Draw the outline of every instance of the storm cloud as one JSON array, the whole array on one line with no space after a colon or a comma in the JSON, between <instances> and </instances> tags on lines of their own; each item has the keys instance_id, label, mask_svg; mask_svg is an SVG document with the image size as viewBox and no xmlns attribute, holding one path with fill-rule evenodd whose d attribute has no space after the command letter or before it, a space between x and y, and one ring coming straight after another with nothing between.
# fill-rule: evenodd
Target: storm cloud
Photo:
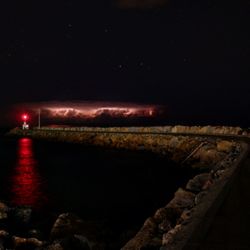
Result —
<instances>
[{"instance_id":1,"label":"storm cloud","mask_svg":"<svg viewBox=\"0 0 250 250\"><path fill-rule=\"evenodd\" d=\"M21 104L20 107L24 110L36 112L36 114L39 109L45 117L49 118L76 119L82 120L90 119L94 119L105 116L106 117L120 118L147 117L154 117L159 115L163 112L163 107L158 105L151 105L128 103L102 102L74 101L76 102L53 102L31 103Z\"/></svg>"}]
</instances>

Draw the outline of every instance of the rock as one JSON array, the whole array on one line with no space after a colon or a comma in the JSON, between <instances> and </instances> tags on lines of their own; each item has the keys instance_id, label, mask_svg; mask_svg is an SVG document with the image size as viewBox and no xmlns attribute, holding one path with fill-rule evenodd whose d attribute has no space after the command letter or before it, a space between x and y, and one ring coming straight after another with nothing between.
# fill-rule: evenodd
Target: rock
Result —
<instances>
[{"instance_id":1,"label":"rock","mask_svg":"<svg viewBox=\"0 0 250 250\"><path fill-rule=\"evenodd\" d=\"M170 148L177 148L181 143L181 141L177 138L179 137L172 137L169 142L168 145Z\"/></svg>"},{"instance_id":2,"label":"rock","mask_svg":"<svg viewBox=\"0 0 250 250\"><path fill-rule=\"evenodd\" d=\"M210 189L213 184L213 180L211 179L210 179L206 181L202 187L202 191L203 189L204 191Z\"/></svg>"},{"instance_id":3,"label":"rock","mask_svg":"<svg viewBox=\"0 0 250 250\"><path fill-rule=\"evenodd\" d=\"M64 249L59 242L55 242L50 245L42 248L39 248L39 250L64 250Z\"/></svg>"},{"instance_id":4,"label":"rock","mask_svg":"<svg viewBox=\"0 0 250 250\"><path fill-rule=\"evenodd\" d=\"M70 249L79 250L90 250L90 244L87 238L81 235L73 235L75 236L65 238L60 240L59 241L61 246L62 246L64 250L72 250Z\"/></svg>"},{"instance_id":5,"label":"rock","mask_svg":"<svg viewBox=\"0 0 250 250\"><path fill-rule=\"evenodd\" d=\"M167 210L164 206L164 208L159 208L155 213L153 218L155 219L156 223L160 223L161 222L165 219L166 219L167 214Z\"/></svg>"},{"instance_id":6,"label":"rock","mask_svg":"<svg viewBox=\"0 0 250 250\"><path fill-rule=\"evenodd\" d=\"M32 229L28 231L28 237L33 238L41 239L42 237L42 232L40 230L34 229Z\"/></svg>"},{"instance_id":7,"label":"rock","mask_svg":"<svg viewBox=\"0 0 250 250\"><path fill-rule=\"evenodd\" d=\"M6 220L8 218L8 214L6 212L0 211L0 220Z\"/></svg>"},{"instance_id":8,"label":"rock","mask_svg":"<svg viewBox=\"0 0 250 250\"><path fill-rule=\"evenodd\" d=\"M179 188L176 192L174 197L169 203L167 206L168 207L172 207L183 208L190 208L194 206L194 204L195 194L192 193L181 188Z\"/></svg>"},{"instance_id":9,"label":"rock","mask_svg":"<svg viewBox=\"0 0 250 250\"><path fill-rule=\"evenodd\" d=\"M189 180L186 186L186 189L193 192L199 192L205 188L208 187L207 184L208 181L212 182L211 175L208 173L202 173L204 174L200 174L194 177L193 179Z\"/></svg>"},{"instance_id":10,"label":"rock","mask_svg":"<svg viewBox=\"0 0 250 250\"><path fill-rule=\"evenodd\" d=\"M205 197L208 192L207 191L203 191L201 192L195 196L195 205L198 205L201 201L202 203L203 198Z\"/></svg>"},{"instance_id":11,"label":"rock","mask_svg":"<svg viewBox=\"0 0 250 250\"><path fill-rule=\"evenodd\" d=\"M191 210L184 210L181 215L177 223L177 224L181 224L184 225L190 222L191 214Z\"/></svg>"},{"instance_id":12,"label":"rock","mask_svg":"<svg viewBox=\"0 0 250 250\"><path fill-rule=\"evenodd\" d=\"M4 230L0 230L0 250L2 250L6 249L6 245L7 246L11 246L12 244L11 238L9 233L8 232ZM7 247L8 248L10 247Z\"/></svg>"},{"instance_id":13,"label":"rock","mask_svg":"<svg viewBox=\"0 0 250 250\"><path fill-rule=\"evenodd\" d=\"M162 241L162 245L166 247L167 246L173 243L175 235L181 230L182 226L180 225L176 225L175 228L171 229L170 231L163 235Z\"/></svg>"},{"instance_id":14,"label":"rock","mask_svg":"<svg viewBox=\"0 0 250 250\"><path fill-rule=\"evenodd\" d=\"M88 250L88 249L90 250L90 244L87 238L81 235L74 235L75 242L76 242L79 247L81 247L81 249L85 249Z\"/></svg>"},{"instance_id":15,"label":"rock","mask_svg":"<svg viewBox=\"0 0 250 250\"><path fill-rule=\"evenodd\" d=\"M78 217L76 215L69 213L64 213L60 215L59 215L52 228L51 233L50 235L52 239L64 238L69 236L73 236L75 234L82 234L83 221Z\"/></svg>"},{"instance_id":16,"label":"rock","mask_svg":"<svg viewBox=\"0 0 250 250\"><path fill-rule=\"evenodd\" d=\"M217 170L214 175L215 177L216 178L220 178L224 176L222 175L224 175L226 171L223 169L219 170Z\"/></svg>"},{"instance_id":17,"label":"rock","mask_svg":"<svg viewBox=\"0 0 250 250\"><path fill-rule=\"evenodd\" d=\"M10 235L7 231L3 230L0 230L0 238L6 238L10 236Z\"/></svg>"},{"instance_id":18,"label":"rock","mask_svg":"<svg viewBox=\"0 0 250 250\"><path fill-rule=\"evenodd\" d=\"M224 140L217 142L217 150L220 151L228 153L231 152L234 146L234 143L230 141L227 141Z\"/></svg>"},{"instance_id":19,"label":"rock","mask_svg":"<svg viewBox=\"0 0 250 250\"><path fill-rule=\"evenodd\" d=\"M123 250L137 250L146 249L153 246L152 245L153 239L155 239L157 235L156 236L158 228L156 223L154 219L152 218L148 218L140 230L135 236L135 237L130 240L125 246L120 249ZM159 244L158 248L158 250L160 246ZM156 242L153 243L156 244Z\"/></svg>"},{"instance_id":20,"label":"rock","mask_svg":"<svg viewBox=\"0 0 250 250\"><path fill-rule=\"evenodd\" d=\"M215 148L212 147L212 145L208 145L199 149L193 156L194 159L198 159L201 165L205 165L212 166L215 164L216 164L224 158L225 158L225 154L224 152L220 152Z\"/></svg>"},{"instance_id":21,"label":"rock","mask_svg":"<svg viewBox=\"0 0 250 250\"><path fill-rule=\"evenodd\" d=\"M181 215L180 219L183 221L186 221L190 219L191 215L191 210L184 210L182 214Z\"/></svg>"},{"instance_id":22,"label":"rock","mask_svg":"<svg viewBox=\"0 0 250 250\"><path fill-rule=\"evenodd\" d=\"M0 203L0 211L8 211L8 207L5 203L1 202Z\"/></svg>"},{"instance_id":23,"label":"rock","mask_svg":"<svg viewBox=\"0 0 250 250\"><path fill-rule=\"evenodd\" d=\"M8 217L8 213L7 215L8 209L8 207L5 203L1 202L0 203L0 220L6 220Z\"/></svg>"},{"instance_id":24,"label":"rock","mask_svg":"<svg viewBox=\"0 0 250 250\"><path fill-rule=\"evenodd\" d=\"M156 229L156 223L154 219L150 217L144 222L143 227L143 229L147 228L153 231Z\"/></svg>"},{"instance_id":25,"label":"rock","mask_svg":"<svg viewBox=\"0 0 250 250\"><path fill-rule=\"evenodd\" d=\"M164 219L158 226L158 228L160 232L161 233L165 233L172 229L172 227L170 221L166 219Z\"/></svg>"},{"instance_id":26,"label":"rock","mask_svg":"<svg viewBox=\"0 0 250 250\"><path fill-rule=\"evenodd\" d=\"M142 250L159 250L160 246L161 248L162 243L162 239L157 237L156 237L152 239L150 243L149 243L145 246L143 246L139 249Z\"/></svg>"},{"instance_id":27,"label":"rock","mask_svg":"<svg viewBox=\"0 0 250 250\"><path fill-rule=\"evenodd\" d=\"M67 237L53 241L54 242L50 244L41 248L38 249L40 250L89 250L91 249L90 246L89 242L87 238L81 235L72 235L74 236Z\"/></svg>"},{"instance_id":28,"label":"rock","mask_svg":"<svg viewBox=\"0 0 250 250\"><path fill-rule=\"evenodd\" d=\"M32 246L33 247L41 247L44 243L41 241L35 238L23 238L15 236L12 237L13 241L14 248L16 248L20 247L24 248L24 247L28 249L28 248Z\"/></svg>"},{"instance_id":29,"label":"rock","mask_svg":"<svg viewBox=\"0 0 250 250\"><path fill-rule=\"evenodd\" d=\"M26 225L30 223L31 222L32 210L30 207L17 207L16 209L15 207L13 211L12 209L12 218L14 223L23 226L21 225Z\"/></svg>"},{"instance_id":30,"label":"rock","mask_svg":"<svg viewBox=\"0 0 250 250\"><path fill-rule=\"evenodd\" d=\"M158 209L155 214L153 218L155 219L156 223L158 223L158 224L166 220L168 220L170 223L172 227L176 225L177 220L180 216L182 212L182 210L180 208L176 207L167 207L166 205L166 207Z\"/></svg>"}]
</instances>

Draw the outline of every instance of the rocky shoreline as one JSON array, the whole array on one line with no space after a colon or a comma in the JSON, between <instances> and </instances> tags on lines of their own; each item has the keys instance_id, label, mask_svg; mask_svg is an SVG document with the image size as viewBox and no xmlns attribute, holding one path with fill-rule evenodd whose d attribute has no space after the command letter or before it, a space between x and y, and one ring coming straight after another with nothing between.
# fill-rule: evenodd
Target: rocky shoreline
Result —
<instances>
[{"instance_id":1,"label":"rocky shoreline","mask_svg":"<svg viewBox=\"0 0 250 250\"><path fill-rule=\"evenodd\" d=\"M148 218L136 236L127 243L121 250L157 249L165 250L170 249L182 249L177 247L184 238L176 237L178 233L183 236L182 231L185 227L186 232L189 225L195 218L196 209L200 206L204 211L209 208L203 204L208 202L205 200L209 198L209 206L213 201L209 194L211 192L218 191L218 185L226 182L228 177L232 176L234 163L238 161L244 146L237 145L234 149L229 150L223 147L223 152L227 151L229 154L222 160L218 162L216 166L210 168L206 171L190 179L184 188L179 188L175 193L173 198L165 207L159 208L153 216ZM185 237L189 236L191 235L185 235ZM227 144L224 140L223 143Z\"/></svg>"},{"instance_id":2,"label":"rocky shoreline","mask_svg":"<svg viewBox=\"0 0 250 250\"><path fill-rule=\"evenodd\" d=\"M93 131L91 133L63 131L34 131L26 135L34 138L75 143L80 143L89 145L128 149L149 151L166 156L171 160L179 164L181 168L190 167L199 170L200 173L189 180L185 187L180 188L176 191L172 200L165 206L157 210L153 216L149 217L136 235L122 247L122 250L161 249L161 250L172 249L182 249L177 247L181 241L185 241L189 238L195 224L197 227L197 214L201 215L209 209L219 193L221 193L225 185L235 172L241 160L242 155L248 151L248 147L244 143L228 140L195 136L154 135L132 134L123 134L97 133ZM73 215L67 214L62 214L58 218L51 230L49 240L41 241L43 245L37 245L35 249L97 249L109 249L100 245L91 243L86 235L86 231L71 231L72 227L71 222L67 219ZM70 230L66 229L65 233L61 239L51 237L53 235L55 224L60 224L63 220ZM75 248L74 244L79 241L84 242L84 248ZM16 130L11 134L19 136L25 135L22 131ZM25 245L40 241L39 238L26 241ZM13 235L12 241L16 239ZM181 240L179 235L182 235ZM60 226L57 228L64 228Z\"/></svg>"},{"instance_id":3,"label":"rocky shoreline","mask_svg":"<svg viewBox=\"0 0 250 250\"><path fill-rule=\"evenodd\" d=\"M49 250L74 249L85 250L95 249L93 245L83 233L84 227L86 227L85 222L75 215L68 213L60 214L53 224L51 228L48 232L42 231L41 226L39 229L39 223L34 218L34 212L31 207L10 207L0 201L0 249L13 249L28 250L26 249Z\"/></svg>"}]
</instances>

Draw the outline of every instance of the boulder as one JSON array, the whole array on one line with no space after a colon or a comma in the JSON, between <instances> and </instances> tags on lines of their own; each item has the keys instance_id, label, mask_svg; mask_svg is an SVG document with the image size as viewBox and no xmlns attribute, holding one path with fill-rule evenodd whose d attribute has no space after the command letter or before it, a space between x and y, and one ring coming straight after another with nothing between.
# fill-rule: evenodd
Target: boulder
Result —
<instances>
[{"instance_id":1,"label":"boulder","mask_svg":"<svg viewBox=\"0 0 250 250\"><path fill-rule=\"evenodd\" d=\"M184 209L187 208L192 208L194 205L195 194L192 193L181 188L179 188L176 192L174 198L168 203L166 207L175 207Z\"/></svg>"},{"instance_id":2,"label":"boulder","mask_svg":"<svg viewBox=\"0 0 250 250\"><path fill-rule=\"evenodd\" d=\"M159 248L161 245L161 241L158 241L152 240L157 238L157 233L158 229L154 219L152 218L148 218L140 230L136 235L136 236L129 241L125 246L120 249L123 250L133 250L150 249L150 247L157 247ZM153 246L152 245L153 242Z\"/></svg>"},{"instance_id":3,"label":"boulder","mask_svg":"<svg viewBox=\"0 0 250 250\"><path fill-rule=\"evenodd\" d=\"M45 247L39 248L39 250L64 250L63 246L59 243L61 242L53 242L53 243Z\"/></svg>"},{"instance_id":4,"label":"boulder","mask_svg":"<svg viewBox=\"0 0 250 250\"><path fill-rule=\"evenodd\" d=\"M26 225L27 225L31 222L32 210L30 207L16 207L18 208L14 208L11 212L11 217L14 223L21 226Z\"/></svg>"},{"instance_id":5,"label":"boulder","mask_svg":"<svg viewBox=\"0 0 250 250\"><path fill-rule=\"evenodd\" d=\"M203 191L199 193L195 196L195 205L197 205L202 202L202 201L207 194L209 192L205 191Z\"/></svg>"},{"instance_id":6,"label":"boulder","mask_svg":"<svg viewBox=\"0 0 250 250\"><path fill-rule=\"evenodd\" d=\"M4 230L0 230L0 236L1 240L3 238L7 238L11 235L6 231Z\"/></svg>"},{"instance_id":7,"label":"boulder","mask_svg":"<svg viewBox=\"0 0 250 250\"><path fill-rule=\"evenodd\" d=\"M166 219L167 215L167 210L164 206L163 208L159 208L155 213L153 218L155 219L156 223L160 223L161 222L165 219Z\"/></svg>"},{"instance_id":8,"label":"boulder","mask_svg":"<svg viewBox=\"0 0 250 250\"><path fill-rule=\"evenodd\" d=\"M59 216L55 222L51 230L51 234L50 235L52 239L56 239L63 238L67 237L72 236L75 234L82 234L82 229L84 225L84 222L77 216L73 214L69 213L64 213L60 215Z\"/></svg>"},{"instance_id":9,"label":"boulder","mask_svg":"<svg viewBox=\"0 0 250 250\"><path fill-rule=\"evenodd\" d=\"M172 229L172 227L170 221L166 219L164 219L158 226L159 232L161 233L165 233Z\"/></svg>"},{"instance_id":10,"label":"boulder","mask_svg":"<svg viewBox=\"0 0 250 250\"><path fill-rule=\"evenodd\" d=\"M41 250L45 249L48 250L89 250L91 249L87 238L81 235L74 235L72 236L56 240L51 244L50 245L43 248Z\"/></svg>"},{"instance_id":11,"label":"boulder","mask_svg":"<svg viewBox=\"0 0 250 250\"><path fill-rule=\"evenodd\" d=\"M208 181L211 182L212 182L212 179L210 174L208 173L205 173L197 175L194 178L189 180L186 186L186 189L193 192L200 192L200 191L208 188Z\"/></svg>"},{"instance_id":12,"label":"boulder","mask_svg":"<svg viewBox=\"0 0 250 250\"><path fill-rule=\"evenodd\" d=\"M4 230L0 230L0 250L3 250L7 248L12 245L12 242L10 234L6 231Z\"/></svg>"},{"instance_id":13,"label":"boulder","mask_svg":"<svg viewBox=\"0 0 250 250\"><path fill-rule=\"evenodd\" d=\"M180 216L182 212L182 210L180 208L176 207L165 207L157 210L153 218L155 219L156 223L161 224L159 223L165 222L162 224L166 224L166 219L169 222L171 227L175 226L177 221Z\"/></svg>"},{"instance_id":14,"label":"boulder","mask_svg":"<svg viewBox=\"0 0 250 250\"><path fill-rule=\"evenodd\" d=\"M156 237L155 237L146 245L141 247L140 250L159 250L160 246L161 248L162 242L162 238Z\"/></svg>"},{"instance_id":15,"label":"boulder","mask_svg":"<svg viewBox=\"0 0 250 250\"><path fill-rule=\"evenodd\" d=\"M0 211L8 211L8 207L5 203L1 202L0 203Z\"/></svg>"},{"instance_id":16,"label":"boulder","mask_svg":"<svg viewBox=\"0 0 250 250\"><path fill-rule=\"evenodd\" d=\"M162 241L162 245L166 247L167 246L173 243L175 236L181 229L183 227L180 225L176 225L175 228L171 229L170 231L163 235Z\"/></svg>"},{"instance_id":17,"label":"boulder","mask_svg":"<svg viewBox=\"0 0 250 250\"><path fill-rule=\"evenodd\" d=\"M0 203L0 222L2 220L6 220L8 217L8 213L7 215L8 209L8 207L5 203L1 202Z\"/></svg>"},{"instance_id":18,"label":"boulder","mask_svg":"<svg viewBox=\"0 0 250 250\"><path fill-rule=\"evenodd\" d=\"M41 241L35 238L23 238L15 236L12 237L14 248L21 248L26 249L24 248L29 249L31 247L41 247L44 243Z\"/></svg>"},{"instance_id":19,"label":"boulder","mask_svg":"<svg viewBox=\"0 0 250 250\"><path fill-rule=\"evenodd\" d=\"M191 210L186 209L186 210L183 211L179 219L178 220L177 224L181 224L184 225L190 222L191 214Z\"/></svg>"},{"instance_id":20,"label":"boulder","mask_svg":"<svg viewBox=\"0 0 250 250\"><path fill-rule=\"evenodd\" d=\"M74 235L74 245L76 248L74 249L90 250L90 244L87 238L81 235Z\"/></svg>"},{"instance_id":21,"label":"boulder","mask_svg":"<svg viewBox=\"0 0 250 250\"><path fill-rule=\"evenodd\" d=\"M32 229L28 231L28 237L33 238L41 239L43 234L40 230L34 229Z\"/></svg>"},{"instance_id":22,"label":"boulder","mask_svg":"<svg viewBox=\"0 0 250 250\"><path fill-rule=\"evenodd\" d=\"M231 141L222 140L222 141L217 142L217 150L220 151L228 153L231 152L234 146L234 143Z\"/></svg>"},{"instance_id":23,"label":"boulder","mask_svg":"<svg viewBox=\"0 0 250 250\"><path fill-rule=\"evenodd\" d=\"M220 161L225 157L225 153L223 152L218 151L216 148L208 147L209 146L205 146L201 148L193 155L193 158L199 160L200 164L205 165L212 166Z\"/></svg>"}]
</instances>

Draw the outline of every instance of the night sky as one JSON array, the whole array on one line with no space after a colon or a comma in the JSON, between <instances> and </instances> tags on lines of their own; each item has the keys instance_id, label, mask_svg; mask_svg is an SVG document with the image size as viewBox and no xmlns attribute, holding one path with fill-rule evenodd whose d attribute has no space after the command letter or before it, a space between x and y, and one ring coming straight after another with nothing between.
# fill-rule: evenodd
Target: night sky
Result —
<instances>
[{"instance_id":1,"label":"night sky","mask_svg":"<svg viewBox=\"0 0 250 250\"><path fill-rule=\"evenodd\" d=\"M169 113L164 120L168 123L197 124L217 124L250 126L250 117L248 112L250 103L250 63L250 2L246 0L230 2L206 0L200 1L168 0L144 0L74 1L70 0L50 1L10 1L0 5L1 26L0 53L1 71L0 110L2 114L0 124L4 124L9 117L10 107L19 103L55 101L86 101L123 102L166 106Z\"/></svg>"}]
</instances>

